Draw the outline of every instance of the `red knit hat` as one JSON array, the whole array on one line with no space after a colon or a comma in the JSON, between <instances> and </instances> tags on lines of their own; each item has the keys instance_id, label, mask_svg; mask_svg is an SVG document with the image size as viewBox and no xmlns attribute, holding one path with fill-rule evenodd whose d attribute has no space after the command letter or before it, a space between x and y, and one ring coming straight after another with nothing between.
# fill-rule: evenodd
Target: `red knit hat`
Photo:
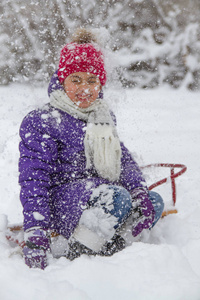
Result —
<instances>
[{"instance_id":1,"label":"red knit hat","mask_svg":"<svg viewBox=\"0 0 200 300\"><path fill-rule=\"evenodd\" d=\"M59 66L58 71L58 76L61 83L67 78L70 74L78 72L88 72L93 74L97 76L100 80L102 87L106 82L106 72L104 64L104 60L103 53L98 49L91 43L79 43L73 42L65 45L61 51Z\"/></svg>"}]
</instances>

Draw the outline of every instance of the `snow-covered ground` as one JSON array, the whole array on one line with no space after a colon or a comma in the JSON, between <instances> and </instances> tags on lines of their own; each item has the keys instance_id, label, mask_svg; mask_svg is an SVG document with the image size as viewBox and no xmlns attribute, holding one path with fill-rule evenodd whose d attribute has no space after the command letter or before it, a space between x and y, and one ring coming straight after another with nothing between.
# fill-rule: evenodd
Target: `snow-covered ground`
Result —
<instances>
[{"instance_id":1,"label":"snow-covered ground","mask_svg":"<svg viewBox=\"0 0 200 300\"><path fill-rule=\"evenodd\" d=\"M187 166L187 172L177 179L177 204L178 214L171 215L161 220L151 232L147 231L141 236L141 240L132 244L123 251L109 258L84 256L72 262L64 258L56 259L50 258L50 264L44 271L36 269L29 269L24 263L18 250L10 247L2 232L0 232L0 299L5 300L52 300L56 299L83 300L100 300L104 299L127 300L200 300L200 149L200 93L191 93L182 88L175 91L168 88L161 88L153 90L140 90L118 91L108 90L106 94L117 116L119 135L129 149L134 153L140 165L159 162L170 163L181 163ZM36 107L48 102L46 90L22 85L14 85L0 88L0 214L7 215L10 224L22 222L22 210L19 198L18 175L18 129L25 114ZM169 170L156 170L146 173L148 183L169 175ZM166 207L171 206L170 182L159 189L166 203ZM0 225L3 230L4 221L0 221Z\"/></svg>"}]
</instances>

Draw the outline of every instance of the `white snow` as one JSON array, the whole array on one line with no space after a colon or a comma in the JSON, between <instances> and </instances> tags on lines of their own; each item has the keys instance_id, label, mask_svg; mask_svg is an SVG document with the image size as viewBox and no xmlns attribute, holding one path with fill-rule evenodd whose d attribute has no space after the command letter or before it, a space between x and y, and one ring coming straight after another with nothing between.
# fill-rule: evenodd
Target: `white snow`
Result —
<instances>
[{"instance_id":1,"label":"white snow","mask_svg":"<svg viewBox=\"0 0 200 300\"><path fill-rule=\"evenodd\" d=\"M114 228L113 227L117 224L117 220L115 216L113 215L106 214L104 210L101 205L97 205L103 202L103 204L106 203L104 206L106 209L111 210L113 209L112 197L114 192L112 189L108 190L105 184L101 184L98 188L94 190L92 194L91 199L93 199L96 197L100 196L98 203L89 209L84 211L80 219L79 224L84 226L91 231L96 233L99 237L101 237L105 240L110 240L113 236L115 232Z\"/></svg>"},{"instance_id":2,"label":"white snow","mask_svg":"<svg viewBox=\"0 0 200 300\"><path fill-rule=\"evenodd\" d=\"M37 212L33 212L33 217L34 215L35 220L43 220L46 218L44 216Z\"/></svg>"},{"instance_id":3,"label":"white snow","mask_svg":"<svg viewBox=\"0 0 200 300\"><path fill-rule=\"evenodd\" d=\"M200 141L200 93L191 93L184 89L174 90L163 87L155 90L129 90L126 95L124 91L113 91L109 90L105 93L110 99L110 103L117 116L119 136L133 153L137 153L136 158L140 165L162 162L185 164L188 168L186 173L176 179L177 189L177 204L178 214L171 215L161 220L151 232L145 232L142 236L140 241L134 243L121 252L109 258L83 256L71 262L64 258L49 258L50 265L44 271L36 269L30 269L25 265L18 248L11 248L1 231L0 234L0 299L5 300L46 300L62 299L77 300L108 300L112 299L119 300L200 300L200 161L199 157ZM29 87L25 85L12 85L8 87L0 87L0 145L0 213L8 216L9 224L22 222L22 210L19 198L18 173L18 130L23 117L34 108L48 102L46 89ZM152 170L146 174L148 183L161 176L169 176L169 170ZM171 205L170 182L159 188L160 192L164 198L167 207ZM5 228L6 218L1 216L1 230Z\"/></svg>"}]
</instances>

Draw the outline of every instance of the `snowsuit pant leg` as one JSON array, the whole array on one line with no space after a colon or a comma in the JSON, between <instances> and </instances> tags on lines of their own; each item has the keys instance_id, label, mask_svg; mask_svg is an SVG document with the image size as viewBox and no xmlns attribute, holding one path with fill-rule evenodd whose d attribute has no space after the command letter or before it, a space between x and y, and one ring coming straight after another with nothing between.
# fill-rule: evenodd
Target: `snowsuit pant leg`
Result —
<instances>
[{"instance_id":1,"label":"snowsuit pant leg","mask_svg":"<svg viewBox=\"0 0 200 300\"><path fill-rule=\"evenodd\" d=\"M103 245L113 237L115 233L117 228L120 227L130 214L132 206L132 199L130 194L127 190L122 187L118 186L103 184L94 190L92 195L90 199L87 204L87 209L83 212L78 225L73 235L75 239L87 247L91 249L96 252L100 250Z\"/></svg>"},{"instance_id":2,"label":"snowsuit pant leg","mask_svg":"<svg viewBox=\"0 0 200 300\"><path fill-rule=\"evenodd\" d=\"M155 216L154 221L151 227L151 228L155 226L155 225L161 217L162 215L162 213L164 209L164 202L161 196L157 193L153 191L149 191L149 197L151 201L155 211Z\"/></svg>"},{"instance_id":3,"label":"snowsuit pant leg","mask_svg":"<svg viewBox=\"0 0 200 300\"><path fill-rule=\"evenodd\" d=\"M102 190L98 188L99 190L99 195L94 197L93 195L88 203L90 207L94 207L96 206L101 207L105 214L109 214L115 217L116 219L116 224L114 225L114 229L116 229L121 226L120 225L124 223L124 222L130 214L132 206L132 199L130 193L124 188L120 186L110 185L103 185L103 189Z\"/></svg>"}]
</instances>

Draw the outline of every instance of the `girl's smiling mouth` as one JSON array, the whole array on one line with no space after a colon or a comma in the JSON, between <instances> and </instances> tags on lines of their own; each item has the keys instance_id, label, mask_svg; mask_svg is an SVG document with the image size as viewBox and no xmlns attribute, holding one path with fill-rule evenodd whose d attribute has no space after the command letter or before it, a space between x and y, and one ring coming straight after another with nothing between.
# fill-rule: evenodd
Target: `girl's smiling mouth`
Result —
<instances>
[{"instance_id":1,"label":"girl's smiling mouth","mask_svg":"<svg viewBox=\"0 0 200 300\"><path fill-rule=\"evenodd\" d=\"M86 101L90 101L88 100L92 97L91 96L90 94L85 95L87 94L77 94L76 96L79 101L84 101L82 102Z\"/></svg>"}]
</instances>

